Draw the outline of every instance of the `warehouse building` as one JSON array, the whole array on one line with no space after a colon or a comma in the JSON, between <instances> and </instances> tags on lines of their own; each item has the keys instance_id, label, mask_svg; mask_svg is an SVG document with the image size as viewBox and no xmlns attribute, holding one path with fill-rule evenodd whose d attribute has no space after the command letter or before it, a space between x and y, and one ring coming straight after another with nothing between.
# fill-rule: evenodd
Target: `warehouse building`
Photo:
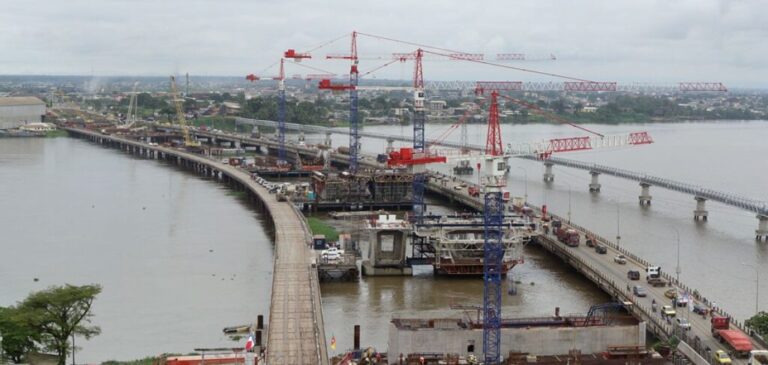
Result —
<instances>
[{"instance_id":1,"label":"warehouse building","mask_svg":"<svg viewBox=\"0 0 768 365\"><path fill-rule=\"evenodd\" d=\"M9 129L19 127L28 123L41 122L46 112L46 106L43 101L35 97L0 97L0 129Z\"/></svg>"}]
</instances>

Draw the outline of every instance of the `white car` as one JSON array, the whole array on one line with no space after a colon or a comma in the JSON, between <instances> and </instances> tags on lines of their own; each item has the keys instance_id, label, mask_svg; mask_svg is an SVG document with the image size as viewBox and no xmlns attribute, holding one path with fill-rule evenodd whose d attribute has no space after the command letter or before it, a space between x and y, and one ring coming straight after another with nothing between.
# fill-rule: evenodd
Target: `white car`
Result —
<instances>
[{"instance_id":1,"label":"white car","mask_svg":"<svg viewBox=\"0 0 768 365\"><path fill-rule=\"evenodd\" d=\"M676 320L677 326L685 330L690 330L691 328L691 324L687 319L679 317L677 317Z\"/></svg>"},{"instance_id":2,"label":"white car","mask_svg":"<svg viewBox=\"0 0 768 365\"><path fill-rule=\"evenodd\" d=\"M341 259L341 258L344 253L345 252L334 247L329 248L329 249L321 251L321 258L329 261L333 261Z\"/></svg>"},{"instance_id":3,"label":"white car","mask_svg":"<svg viewBox=\"0 0 768 365\"><path fill-rule=\"evenodd\" d=\"M621 254L618 255L614 257L614 259L615 262L622 265L627 263L627 260L625 256Z\"/></svg>"}]
</instances>

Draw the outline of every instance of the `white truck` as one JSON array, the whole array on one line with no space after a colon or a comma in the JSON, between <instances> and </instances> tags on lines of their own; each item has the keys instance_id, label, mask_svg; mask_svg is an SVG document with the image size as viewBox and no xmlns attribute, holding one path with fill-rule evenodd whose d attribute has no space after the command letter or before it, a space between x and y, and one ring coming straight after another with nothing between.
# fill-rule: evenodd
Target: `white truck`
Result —
<instances>
[{"instance_id":1,"label":"white truck","mask_svg":"<svg viewBox=\"0 0 768 365\"><path fill-rule=\"evenodd\" d=\"M646 279L647 283L655 287L662 287L667 285L666 280L661 277L661 268L658 266L647 266L646 271Z\"/></svg>"}]
</instances>

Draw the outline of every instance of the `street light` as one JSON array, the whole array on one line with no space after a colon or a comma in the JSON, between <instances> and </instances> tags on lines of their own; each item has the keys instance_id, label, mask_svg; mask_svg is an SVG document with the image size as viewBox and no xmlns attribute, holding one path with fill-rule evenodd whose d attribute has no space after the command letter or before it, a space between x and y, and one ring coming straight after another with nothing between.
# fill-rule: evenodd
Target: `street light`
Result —
<instances>
[{"instance_id":1,"label":"street light","mask_svg":"<svg viewBox=\"0 0 768 365\"><path fill-rule=\"evenodd\" d=\"M570 183L564 182L568 187L568 222L570 225L571 219L571 191L572 191Z\"/></svg>"},{"instance_id":2,"label":"street light","mask_svg":"<svg viewBox=\"0 0 768 365\"><path fill-rule=\"evenodd\" d=\"M679 230L675 227L670 227L673 228L676 233L677 243L677 257L676 276L676 280L679 285L679 277L681 272L680 259L680 237Z\"/></svg>"},{"instance_id":3,"label":"street light","mask_svg":"<svg viewBox=\"0 0 768 365\"><path fill-rule=\"evenodd\" d=\"M754 265L745 263L741 263L743 264L741 265L748 266L754 269L755 273L756 290L755 293L756 293L755 298L755 314L759 313L759 274L758 267Z\"/></svg>"},{"instance_id":4,"label":"street light","mask_svg":"<svg viewBox=\"0 0 768 365\"><path fill-rule=\"evenodd\" d=\"M524 199L525 204L527 204L528 193L527 182L528 181L527 176L527 170L524 168L520 166L517 166L517 168L523 170L525 178L524 184L525 188Z\"/></svg>"}]
</instances>

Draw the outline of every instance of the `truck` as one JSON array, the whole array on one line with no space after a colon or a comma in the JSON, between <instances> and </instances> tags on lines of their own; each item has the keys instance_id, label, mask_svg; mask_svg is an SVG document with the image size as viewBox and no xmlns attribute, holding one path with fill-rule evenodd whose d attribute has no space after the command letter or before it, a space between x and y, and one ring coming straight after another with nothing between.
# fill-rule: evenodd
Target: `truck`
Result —
<instances>
[{"instance_id":1,"label":"truck","mask_svg":"<svg viewBox=\"0 0 768 365\"><path fill-rule=\"evenodd\" d=\"M646 271L646 280L648 284L657 287L662 287L667 285L667 281L661 277L661 268L658 266L647 266Z\"/></svg>"},{"instance_id":2,"label":"truck","mask_svg":"<svg viewBox=\"0 0 768 365\"><path fill-rule=\"evenodd\" d=\"M480 193L480 189L478 187L474 186L468 186L468 194L473 197L479 197Z\"/></svg>"},{"instance_id":3,"label":"truck","mask_svg":"<svg viewBox=\"0 0 768 365\"><path fill-rule=\"evenodd\" d=\"M748 361L748 365L768 365L768 350L753 350L750 352L750 356Z\"/></svg>"},{"instance_id":4,"label":"truck","mask_svg":"<svg viewBox=\"0 0 768 365\"><path fill-rule=\"evenodd\" d=\"M580 243L580 237L577 231L573 229L566 229L564 235L564 239L562 240L567 246L572 247L578 247Z\"/></svg>"},{"instance_id":5,"label":"truck","mask_svg":"<svg viewBox=\"0 0 768 365\"><path fill-rule=\"evenodd\" d=\"M748 336L737 330L733 330L729 329L729 318L721 316L713 316L711 319L711 330L714 338L728 345L733 351L736 357L746 358L751 356L752 344Z\"/></svg>"}]
</instances>

